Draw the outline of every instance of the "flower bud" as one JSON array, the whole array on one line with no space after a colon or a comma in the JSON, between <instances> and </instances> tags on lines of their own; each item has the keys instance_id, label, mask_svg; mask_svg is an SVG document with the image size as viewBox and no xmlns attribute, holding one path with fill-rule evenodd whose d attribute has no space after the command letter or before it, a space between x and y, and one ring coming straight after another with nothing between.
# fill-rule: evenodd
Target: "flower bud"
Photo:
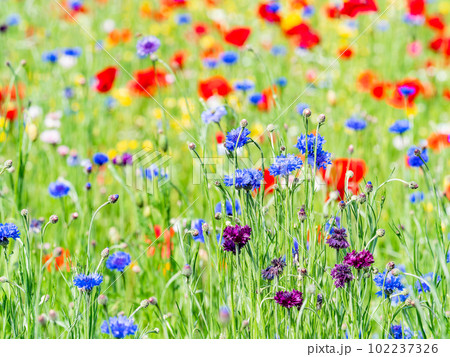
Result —
<instances>
[{"instance_id":1,"label":"flower bud","mask_svg":"<svg viewBox=\"0 0 450 357\"><path fill-rule=\"evenodd\" d=\"M371 193L373 190L373 186L371 182L372 181L368 181L365 188L366 193Z\"/></svg>"},{"instance_id":2,"label":"flower bud","mask_svg":"<svg viewBox=\"0 0 450 357\"><path fill-rule=\"evenodd\" d=\"M385 230L380 228L380 230L379 228L376 232L376 235L379 237L383 237L385 234Z\"/></svg>"},{"instance_id":3,"label":"flower bud","mask_svg":"<svg viewBox=\"0 0 450 357\"><path fill-rule=\"evenodd\" d=\"M412 181L409 183L409 188L415 190L416 188L417 190L419 186L416 182Z\"/></svg>"},{"instance_id":4,"label":"flower bud","mask_svg":"<svg viewBox=\"0 0 450 357\"><path fill-rule=\"evenodd\" d=\"M397 268L394 268L391 273L393 276L396 276L400 275L401 271Z\"/></svg>"},{"instance_id":5,"label":"flower bud","mask_svg":"<svg viewBox=\"0 0 450 357\"><path fill-rule=\"evenodd\" d=\"M157 298L155 297L150 297L148 300L151 305L157 305L158 303Z\"/></svg>"},{"instance_id":6,"label":"flower bud","mask_svg":"<svg viewBox=\"0 0 450 357\"><path fill-rule=\"evenodd\" d=\"M414 155L418 157L420 157L422 152L421 151L420 149L416 148L414 151Z\"/></svg>"},{"instance_id":7,"label":"flower bud","mask_svg":"<svg viewBox=\"0 0 450 357\"><path fill-rule=\"evenodd\" d=\"M248 126L248 121L246 119L242 119L240 123L240 125L243 129L244 128Z\"/></svg>"},{"instance_id":8,"label":"flower bud","mask_svg":"<svg viewBox=\"0 0 450 357\"><path fill-rule=\"evenodd\" d=\"M106 258L109 256L110 252L108 247L104 249L103 249L101 253L101 257L105 259Z\"/></svg>"},{"instance_id":9,"label":"flower bud","mask_svg":"<svg viewBox=\"0 0 450 357\"><path fill-rule=\"evenodd\" d=\"M189 278L192 274L193 271L191 266L189 264L185 264L182 269L181 274L187 278Z\"/></svg>"},{"instance_id":10,"label":"flower bud","mask_svg":"<svg viewBox=\"0 0 450 357\"><path fill-rule=\"evenodd\" d=\"M188 146L189 150L195 150L196 148L196 147L195 143L191 142Z\"/></svg>"},{"instance_id":11,"label":"flower bud","mask_svg":"<svg viewBox=\"0 0 450 357\"><path fill-rule=\"evenodd\" d=\"M117 194L112 194L114 195L110 195L108 199L109 202L113 204L117 202L119 198L119 195Z\"/></svg>"},{"instance_id":12,"label":"flower bud","mask_svg":"<svg viewBox=\"0 0 450 357\"><path fill-rule=\"evenodd\" d=\"M8 282L8 281L7 277L3 276L1 277L0 278L0 283L4 283Z\"/></svg>"},{"instance_id":13,"label":"flower bud","mask_svg":"<svg viewBox=\"0 0 450 357\"><path fill-rule=\"evenodd\" d=\"M215 219L217 220L221 220L222 216L221 212L217 212L215 215Z\"/></svg>"},{"instance_id":14,"label":"flower bud","mask_svg":"<svg viewBox=\"0 0 450 357\"><path fill-rule=\"evenodd\" d=\"M23 217L27 217L29 213L27 209L23 209L21 210L21 214Z\"/></svg>"},{"instance_id":15,"label":"flower bud","mask_svg":"<svg viewBox=\"0 0 450 357\"><path fill-rule=\"evenodd\" d=\"M228 308L229 307L224 306L220 308L219 313L219 319L223 325L229 322L230 318L230 312Z\"/></svg>"},{"instance_id":16,"label":"flower bud","mask_svg":"<svg viewBox=\"0 0 450 357\"><path fill-rule=\"evenodd\" d=\"M307 215L305 210L305 206L303 205L300 209L298 213L298 218L300 222L304 222L307 218Z\"/></svg>"},{"instance_id":17,"label":"flower bud","mask_svg":"<svg viewBox=\"0 0 450 357\"><path fill-rule=\"evenodd\" d=\"M142 308L146 308L150 305L150 301L147 299L145 299L141 301L140 306Z\"/></svg>"},{"instance_id":18,"label":"flower bud","mask_svg":"<svg viewBox=\"0 0 450 357\"><path fill-rule=\"evenodd\" d=\"M50 310L48 313L49 320L53 322L55 322L57 320L58 316L57 312L54 310Z\"/></svg>"},{"instance_id":19,"label":"flower bud","mask_svg":"<svg viewBox=\"0 0 450 357\"><path fill-rule=\"evenodd\" d=\"M362 204L366 202L367 198L365 194L364 193L360 193L358 196L358 200L360 204Z\"/></svg>"},{"instance_id":20,"label":"flower bud","mask_svg":"<svg viewBox=\"0 0 450 357\"><path fill-rule=\"evenodd\" d=\"M53 215L49 217L51 218L49 219L52 224L56 224L57 223L59 219L57 215Z\"/></svg>"},{"instance_id":21,"label":"flower bud","mask_svg":"<svg viewBox=\"0 0 450 357\"><path fill-rule=\"evenodd\" d=\"M354 175L353 171L349 170L348 170L345 175L347 179L348 178L352 178Z\"/></svg>"},{"instance_id":22,"label":"flower bud","mask_svg":"<svg viewBox=\"0 0 450 357\"><path fill-rule=\"evenodd\" d=\"M318 122L321 126L322 125L325 123L326 119L325 113L324 115L323 113L319 115L318 118Z\"/></svg>"},{"instance_id":23,"label":"flower bud","mask_svg":"<svg viewBox=\"0 0 450 357\"><path fill-rule=\"evenodd\" d=\"M103 306L106 306L108 301L108 299L106 295L102 294L100 295L99 295L98 299L98 303Z\"/></svg>"},{"instance_id":24,"label":"flower bud","mask_svg":"<svg viewBox=\"0 0 450 357\"><path fill-rule=\"evenodd\" d=\"M192 236L197 237L199 235L199 231L197 229L193 229L195 230L192 230Z\"/></svg>"},{"instance_id":25,"label":"flower bud","mask_svg":"<svg viewBox=\"0 0 450 357\"><path fill-rule=\"evenodd\" d=\"M389 272L393 270L395 267L395 263L393 261L389 261L391 262L388 262L386 266L386 270Z\"/></svg>"},{"instance_id":26,"label":"flower bud","mask_svg":"<svg viewBox=\"0 0 450 357\"><path fill-rule=\"evenodd\" d=\"M267 132L268 130L271 134L275 129L275 126L273 124L269 124L267 127Z\"/></svg>"},{"instance_id":27,"label":"flower bud","mask_svg":"<svg viewBox=\"0 0 450 357\"><path fill-rule=\"evenodd\" d=\"M341 200L338 204L339 208L342 210L344 210L346 206L346 205L345 201Z\"/></svg>"},{"instance_id":28,"label":"flower bud","mask_svg":"<svg viewBox=\"0 0 450 357\"><path fill-rule=\"evenodd\" d=\"M249 325L249 321L247 320L243 320L242 323L242 329L246 329Z\"/></svg>"},{"instance_id":29,"label":"flower bud","mask_svg":"<svg viewBox=\"0 0 450 357\"><path fill-rule=\"evenodd\" d=\"M63 248L59 247L56 247L53 251L53 257L56 258L60 257L63 253Z\"/></svg>"},{"instance_id":30,"label":"flower bud","mask_svg":"<svg viewBox=\"0 0 450 357\"><path fill-rule=\"evenodd\" d=\"M353 154L354 150L354 146L353 145L349 145L348 150L348 152L350 155Z\"/></svg>"},{"instance_id":31,"label":"flower bud","mask_svg":"<svg viewBox=\"0 0 450 357\"><path fill-rule=\"evenodd\" d=\"M75 213L72 213L72 220L74 220L78 219L79 215L77 212L73 212Z\"/></svg>"},{"instance_id":32,"label":"flower bud","mask_svg":"<svg viewBox=\"0 0 450 357\"><path fill-rule=\"evenodd\" d=\"M43 314L42 314L38 317L37 321L39 324L40 325L44 327L45 325L46 327L47 321L47 317Z\"/></svg>"},{"instance_id":33,"label":"flower bud","mask_svg":"<svg viewBox=\"0 0 450 357\"><path fill-rule=\"evenodd\" d=\"M4 168L8 169L12 167L13 163L12 160L6 160L4 164Z\"/></svg>"},{"instance_id":34,"label":"flower bud","mask_svg":"<svg viewBox=\"0 0 450 357\"><path fill-rule=\"evenodd\" d=\"M311 116L311 110L309 108L305 108L302 113L303 116L307 118Z\"/></svg>"}]
</instances>

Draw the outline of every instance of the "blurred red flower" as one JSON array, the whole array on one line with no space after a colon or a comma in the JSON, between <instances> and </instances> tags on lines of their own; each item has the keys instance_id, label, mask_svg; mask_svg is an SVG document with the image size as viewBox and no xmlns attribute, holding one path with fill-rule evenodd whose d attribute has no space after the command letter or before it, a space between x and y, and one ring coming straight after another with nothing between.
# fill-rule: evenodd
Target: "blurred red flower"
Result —
<instances>
[{"instance_id":1,"label":"blurred red flower","mask_svg":"<svg viewBox=\"0 0 450 357\"><path fill-rule=\"evenodd\" d=\"M58 257L55 258L53 263L48 265L46 269L50 272L52 269L52 264L56 268L54 269L59 270L65 267L66 271L70 272L71 269L70 254L69 250L62 248L62 254ZM48 254L43 257L43 265L51 259L53 255L52 254Z\"/></svg>"},{"instance_id":2,"label":"blurred red flower","mask_svg":"<svg viewBox=\"0 0 450 357\"><path fill-rule=\"evenodd\" d=\"M377 5L375 1L376 0L347 0L349 1L345 1L343 6L340 11L340 14L349 16L350 17L354 17L361 13L376 12L378 9Z\"/></svg>"},{"instance_id":3,"label":"blurred red flower","mask_svg":"<svg viewBox=\"0 0 450 357\"><path fill-rule=\"evenodd\" d=\"M96 81L94 86L95 90L101 93L106 93L110 91L114 83L118 70L116 67L110 66L112 67L108 67L97 73L95 77Z\"/></svg>"},{"instance_id":4,"label":"blurred red flower","mask_svg":"<svg viewBox=\"0 0 450 357\"><path fill-rule=\"evenodd\" d=\"M157 88L158 87L164 87L168 85L167 78L166 80L167 73L162 70L157 69L155 70L152 66L150 68L134 72L134 79L128 83L129 87L135 94L145 96L153 95Z\"/></svg>"},{"instance_id":5,"label":"blurred red flower","mask_svg":"<svg viewBox=\"0 0 450 357\"><path fill-rule=\"evenodd\" d=\"M232 88L224 77L217 75L218 76L213 76L204 80L200 81L198 87L199 94L202 98L206 100L214 95L225 96L232 92Z\"/></svg>"},{"instance_id":6,"label":"blurred red flower","mask_svg":"<svg viewBox=\"0 0 450 357\"><path fill-rule=\"evenodd\" d=\"M251 33L251 29L247 27L236 27L231 30L226 34L224 38L226 42L235 46L240 47L244 45Z\"/></svg>"},{"instance_id":7,"label":"blurred red flower","mask_svg":"<svg viewBox=\"0 0 450 357\"><path fill-rule=\"evenodd\" d=\"M277 23L281 21L281 17L279 16L277 12L275 12L270 9L270 5L266 3L263 3L259 5L258 12L259 16L263 19L269 22L273 22Z\"/></svg>"}]
</instances>

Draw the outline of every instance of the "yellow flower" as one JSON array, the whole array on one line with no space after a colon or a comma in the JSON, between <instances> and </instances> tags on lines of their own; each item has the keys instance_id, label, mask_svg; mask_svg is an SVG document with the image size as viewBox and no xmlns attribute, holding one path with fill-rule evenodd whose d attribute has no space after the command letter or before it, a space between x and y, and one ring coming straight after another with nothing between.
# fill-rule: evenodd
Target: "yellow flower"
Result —
<instances>
[{"instance_id":1,"label":"yellow flower","mask_svg":"<svg viewBox=\"0 0 450 357\"><path fill-rule=\"evenodd\" d=\"M426 206L424 208L426 212L432 212L434 208L432 203L430 202L424 205Z\"/></svg>"},{"instance_id":2,"label":"yellow flower","mask_svg":"<svg viewBox=\"0 0 450 357\"><path fill-rule=\"evenodd\" d=\"M256 124L251 127L251 133L253 137L257 136L258 137L264 133L264 129L263 125L259 124Z\"/></svg>"},{"instance_id":3,"label":"yellow flower","mask_svg":"<svg viewBox=\"0 0 450 357\"><path fill-rule=\"evenodd\" d=\"M413 115L413 116L417 114L417 109L416 105L411 106L413 107L407 107L406 112L407 116Z\"/></svg>"},{"instance_id":4,"label":"yellow flower","mask_svg":"<svg viewBox=\"0 0 450 357\"><path fill-rule=\"evenodd\" d=\"M120 104L124 106L128 106L131 104L132 100L129 90L126 88L121 88L113 90L112 95Z\"/></svg>"},{"instance_id":5,"label":"yellow flower","mask_svg":"<svg viewBox=\"0 0 450 357\"><path fill-rule=\"evenodd\" d=\"M5 132L1 131L0 134L0 142L4 142L6 140L6 136Z\"/></svg>"},{"instance_id":6,"label":"yellow flower","mask_svg":"<svg viewBox=\"0 0 450 357\"><path fill-rule=\"evenodd\" d=\"M38 129L36 125L34 124L28 124L25 129L31 141L35 141L37 139L38 133Z\"/></svg>"},{"instance_id":7,"label":"yellow flower","mask_svg":"<svg viewBox=\"0 0 450 357\"><path fill-rule=\"evenodd\" d=\"M122 140L120 141L116 144L116 146L117 150L122 153L126 151L128 146L128 144L126 140Z\"/></svg>"},{"instance_id":8,"label":"yellow flower","mask_svg":"<svg viewBox=\"0 0 450 357\"><path fill-rule=\"evenodd\" d=\"M200 40L200 46L203 48L207 48L211 47L215 44L215 40L212 36L206 35L207 36L203 36Z\"/></svg>"},{"instance_id":9,"label":"yellow flower","mask_svg":"<svg viewBox=\"0 0 450 357\"><path fill-rule=\"evenodd\" d=\"M152 115L157 119L161 119L163 116L163 112L161 108L155 108L154 110L153 108Z\"/></svg>"},{"instance_id":10,"label":"yellow flower","mask_svg":"<svg viewBox=\"0 0 450 357\"><path fill-rule=\"evenodd\" d=\"M128 143L128 148L131 150L136 150L138 146L138 144L137 140L130 140Z\"/></svg>"},{"instance_id":11,"label":"yellow flower","mask_svg":"<svg viewBox=\"0 0 450 357\"><path fill-rule=\"evenodd\" d=\"M281 21L281 27L283 31L286 31L298 25L302 22L302 19L299 13L293 12L284 17Z\"/></svg>"},{"instance_id":12,"label":"yellow flower","mask_svg":"<svg viewBox=\"0 0 450 357\"><path fill-rule=\"evenodd\" d=\"M438 10L441 14L446 15L450 13L450 3L446 0L444 0L438 3Z\"/></svg>"},{"instance_id":13,"label":"yellow flower","mask_svg":"<svg viewBox=\"0 0 450 357\"><path fill-rule=\"evenodd\" d=\"M153 149L153 145L151 141L149 140L145 140L142 144L142 149L148 152L152 151Z\"/></svg>"},{"instance_id":14,"label":"yellow flower","mask_svg":"<svg viewBox=\"0 0 450 357\"><path fill-rule=\"evenodd\" d=\"M118 154L117 150L113 149L111 149L107 151L107 155L110 159L114 158Z\"/></svg>"}]
</instances>

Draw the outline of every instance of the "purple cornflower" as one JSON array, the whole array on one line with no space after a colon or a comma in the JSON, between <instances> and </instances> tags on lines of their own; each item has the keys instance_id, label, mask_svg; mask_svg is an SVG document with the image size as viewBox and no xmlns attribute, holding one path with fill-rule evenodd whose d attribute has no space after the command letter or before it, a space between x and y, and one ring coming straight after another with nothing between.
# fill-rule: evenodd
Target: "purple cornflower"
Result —
<instances>
[{"instance_id":1,"label":"purple cornflower","mask_svg":"<svg viewBox=\"0 0 450 357\"><path fill-rule=\"evenodd\" d=\"M203 112L202 111L201 117L204 123L207 124L214 122L215 123L219 123L222 118L226 115L227 115L227 111L225 107L223 106L218 106L217 108L213 109L209 109Z\"/></svg>"},{"instance_id":2,"label":"purple cornflower","mask_svg":"<svg viewBox=\"0 0 450 357\"><path fill-rule=\"evenodd\" d=\"M103 276L97 273L87 275L83 274L78 274L74 277L73 282L76 287L83 291L88 292L92 291L93 288L100 285L103 281Z\"/></svg>"},{"instance_id":3,"label":"purple cornflower","mask_svg":"<svg viewBox=\"0 0 450 357\"><path fill-rule=\"evenodd\" d=\"M330 274L334 280L334 284L337 288L341 288L345 286L345 284L350 283L353 279L354 278L352 273L351 270L350 266L349 266L345 264L336 264L334 268L332 269Z\"/></svg>"},{"instance_id":4,"label":"purple cornflower","mask_svg":"<svg viewBox=\"0 0 450 357\"><path fill-rule=\"evenodd\" d=\"M111 270L118 270L119 272L123 272L126 267L131 264L131 258L129 254L125 252L119 251L110 256L106 262L106 267Z\"/></svg>"},{"instance_id":5,"label":"purple cornflower","mask_svg":"<svg viewBox=\"0 0 450 357\"><path fill-rule=\"evenodd\" d=\"M136 45L137 53L139 57L145 57L150 55L158 50L161 44L160 40L157 37L153 36L146 36L139 40Z\"/></svg>"},{"instance_id":6,"label":"purple cornflower","mask_svg":"<svg viewBox=\"0 0 450 357\"><path fill-rule=\"evenodd\" d=\"M275 296L274 299L278 304L284 307L289 309L293 307L296 307L299 311L301 307L303 302L303 293L294 289L292 292L288 291L278 291Z\"/></svg>"},{"instance_id":7,"label":"purple cornflower","mask_svg":"<svg viewBox=\"0 0 450 357\"><path fill-rule=\"evenodd\" d=\"M248 136L250 134L250 130L246 128L243 128L239 127L235 129L234 129L227 133L225 145L226 149L231 152L238 148L242 147L246 144L251 140Z\"/></svg>"},{"instance_id":8,"label":"purple cornflower","mask_svg":"<svg viewBox=\"0 0 450 357\"><path fill-rule=\"evenodd\" d=\"M263 178L263 175L261 171L256 169L242 169L244 170L237 169L235 172L235 178L231 175L225 175L224 180L225 185L229 187L235 185L235 188L238 189L252 190L260 188L261 182Z\"/></svg>"},{"instance_id":9,"label":"purple cornflower","mask_svg":"<svg viewBox=\"0 0 450 357\"><path fill-rule=\"evenodd\" d=\"M327 165L331 164L331 159L330 161L331 154L323 150L323 144L326 142L323 136L317 133L317 144L316 141L316 137L313 133L306 136L302 133L295 146L304 156L307 151L307 161L309 165L313 167L315 163L317 169L321 168L325 169ZM314 159L316 154L316 160Z\"/></svg>"},{"instance_id":10,"label":"purple cornflower","mask_svg":"<svg viewBox=\"0 0 450 357\"><path fill-rule=\"evenodd\" d=\"M55 198L60 198L65 196L69 194L70 188L67 184L61 181L57 181L49 184L48 191L51 196Z\"/></svg>"},{"instance_id":11,"label":"purple cornflower","mask_svg":"<svg viewBox=\"0 0 450 357\"><path fill-rule=\"evenodd\" d=\"M408 97L415 94L416 92L416 88L412 86L407 85L403 85L398 87L398 92L404 97Z\"/></svg>"},{"instance_id":12,"label":"purple cornflower","mask_svg":"<svg viewBox=\"0 0 450 357\"><path fill-rule=\"evenodd\" d=\"M248 225L240 226L236 224L236 226L227 226L224 230L222 238L223 243L222 244L224 251L229 251L235 254L237 249L242 249L247 243L250 239L252 229Z\"/></svg>"},{"instance_id":13,"label":"purple cornflower","mask_svg":"<svg viewBox=\"0 0 450 357\"><path fill-rule=\"evenodd\" d=\"M284 176L288 176L292 172L300 168L303 163L300 157L298 157L293 154L288 154L287 156L282 154L276 157L274 163L269 167L269 171L272 176L277 176L281 175Z\"/></svg>"},{"instance_id":14,"label":"purple cornflower","mask_svg":"<svg viewBox=\"0 0 450 357\"><path fill-rule=\"evenodd\" d=\"M101 326L101 332L106 334L110 334L116 338L121 339L129 335L134 335L136 332L138 327L137 324L134 324L134 318L129 318L123 315L120 315L116 317L110 317L108 321L104 320Z\"/></svg>"},{"instance_id":15,"label":"purple cornflower","mask_svg":"<svg viewBox=\"0 0 450 357\"><path fill-rule=\"evenodd\" d=\"M326 243L327 244L332 248L337 249L344 249L348 248L350 244L348 243L346 239L347 235L346 230L345 228L340 228L334 227L333 232L327 240Z\"/></svg>"},{"instance_id":16,"label":"purple cornflower","mask_svg":"<svg viewBox=\"0 0 450 357\"><path fill-rule=\"evenodd\" d=\"M276 277L277 277L281 275L286 265L286 257L282 257L274 259L273 259L270 266L265 269L262 270L262 275L263 279L268 280L272 280Z\"/></svg>"},{"instance_id":17,"label":"purple cornflower","mask_svg":"<svg viewBox=\"0 0 450 357\"><path fill-rule=\"evenodd\" d=\"M359 270L360 269L370 267L374 262L374 260L373 256L369 251L363 250L360 252L356 252L354 249L353 251L349 253L344 257L343 264L345 264L353 267Z\"/></svg>"},{"instance_id":18,"label":"purple cornflower","mask_svg":"<svg viewBox=\"0 0 450 357\"><path fill-rule=\"evenodd\" d=\"M132 165L132 155L128 153L123 153L122 155L118 155L116 156L112 159L112 163L115 165L122 166Z\"/></svg>"}]
</instances>

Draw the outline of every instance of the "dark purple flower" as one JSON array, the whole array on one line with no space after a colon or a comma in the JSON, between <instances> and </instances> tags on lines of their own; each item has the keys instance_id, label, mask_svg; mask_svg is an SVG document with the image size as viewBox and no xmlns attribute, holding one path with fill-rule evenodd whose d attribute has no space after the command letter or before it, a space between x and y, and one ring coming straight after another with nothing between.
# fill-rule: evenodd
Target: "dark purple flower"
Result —
<instances>
[{"instance_id":1,"label":"dark purple flower","mask_svg":"<svg viewBox=\"0 0 450 357\"><path fill-rule=\"evenodd\" d=\"M297 307L297 309L300 309L302 305L303 301L303 293L294 289L292 292L286 291L281 291L277 292L274 298L275 301L280 305L289 309L293 307Z\"/></svg>"},{"instance_id":2,"label":"dark purple flower","mask_svg":"<svg viewBox=\"0 0 450 357\"><path fill-rule=\"evenodd\" d=\"M224 230L222 240L223 238L223 247L224 251L228 251L236 253L236 246L239 250L244 247L250 239L251 232L251 228L247 225L243 226L235 225L237 226L227 226Z\"/></svg>"},{"instance_id":3,"label":"dark purple flower","mask_svg":"<svg viewBox=\"0 0 450 357\"><path fill-rule=\"evenodd\" d=\"M335 228L334 227L333 232L326 242L331 248L338 249L345 249L349 247L349 244L346 239L347 235L346 230L345 228Z\"/></svg>"},{"instance_id":4,"label":"dark purple flower","mask_svg":"<svg viewBox=\"0 0 450 357\"><path fill-rule=\"evenodd\" d=\"M353 266L354 268L359 269L370 267L374 262L374 260L373 256L369 251L363 250L360 252L356 252L354 249L353 251L349 253L344 257L343 264L350 265L348 266Z\"/></svg>"},{"instance_id":5,"label":"dark purple flower","mask_svg":"<svg viewBox=\"0 0 450 357\"><path fill-rule=\"evenodd\" d=\"M146 36L139 40L136 46L138 56L142 58L148 56L153 53L157 51L161 44L160 40L154 36Z\"/></svg>"},{"instance_id":6,"label":"dark purple flower","mask_svg":"<svg viewBox=\"0 0 450 357\"><path fill-rule=\"evenodd\" d=\"M331 275L334 280L334 284L337 288L341 288L345 286L346 283L350 283L353 279L354 278L352 273L351 270L350 266L349 266L345 264L336 264L334 268L331 271Z\"/></svg>"},{"instance_id":7,"label":"dark purple flower","mask_svg":"<svg viewBox=\"0 0 450 357\"><path fill-rule=\"evenodd\" d=\"M286 266L285 257L279 257L281 258L273 259L270 266L265 269L262 270L262 275L263 279L268 280L273 280L275 276L276 277L280 276L282 273L285 266Z\"/></svg>"},{"instance_id":8,"label":"dark purple flower","mask_svg":"<svg viewBox=\"0 0 450 357\"><path fill-rule=\"evenodd\" d=\"M123 153L122 155L118 155L116 156L112 159L112 163L115 165L124 166L128 165L132 165L132 155L128 153Z\"/></svg>"}]
</instances>

